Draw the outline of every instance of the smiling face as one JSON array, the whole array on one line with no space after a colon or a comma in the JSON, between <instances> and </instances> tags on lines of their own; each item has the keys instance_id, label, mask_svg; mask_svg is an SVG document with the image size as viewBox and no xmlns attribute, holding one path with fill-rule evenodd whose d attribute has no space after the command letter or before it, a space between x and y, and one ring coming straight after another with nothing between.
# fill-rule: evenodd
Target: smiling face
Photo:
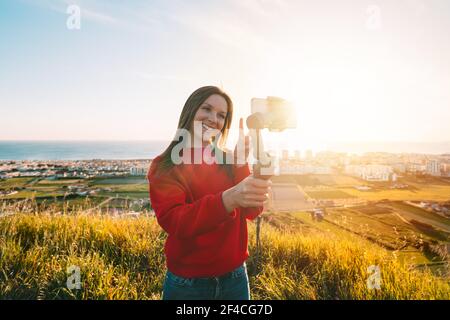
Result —
<instances>
[{"instance_id":1,"label":"smiling face","mask_svg":"<svg viewBox=\"0 0 450 320\"><path fill-rule=\"evenodd\" d=\"M212 137L213 137L220 133L224 127L228 110L228 106L226 100L221 95L213 94L206 99L200 106L195 115L191 127L191 134L193 134L194 139L198 139L202 141L202 145L205 146L209 144Z\"/></svg>"}]
</instances>

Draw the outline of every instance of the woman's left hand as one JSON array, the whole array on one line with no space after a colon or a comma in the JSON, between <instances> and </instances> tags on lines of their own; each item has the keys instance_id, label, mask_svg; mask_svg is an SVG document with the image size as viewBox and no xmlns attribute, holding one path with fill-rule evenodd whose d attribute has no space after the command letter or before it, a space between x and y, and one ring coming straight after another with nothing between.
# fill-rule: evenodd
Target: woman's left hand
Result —
<instances>
[{"instance_id":1,"label":"woman's left hand","mask_svg":"<svg viewBox=\"0 0 450 320\"><path fill-rule=\"evenodd\" d=\"M234 151L234 156L235 164L239 167L247 164L247 160L249 155L250 147L250 138L247 134L246 136L244 132L243 118L240 118L239 125L239 135L237 144Z\"/></svg>"}]
</instances>

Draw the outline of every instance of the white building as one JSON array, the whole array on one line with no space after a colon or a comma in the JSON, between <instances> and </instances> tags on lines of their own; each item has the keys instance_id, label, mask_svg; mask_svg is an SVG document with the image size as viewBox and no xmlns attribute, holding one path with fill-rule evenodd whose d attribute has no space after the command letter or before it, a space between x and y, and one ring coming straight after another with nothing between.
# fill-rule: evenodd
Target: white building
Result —
<instances>
[{"instance_id":1,"label":"white building","mask_svg":"<svg viewBox=\"0 0 450 320\"><path fill-rule=\"evenodd\" d=\"M147 174L148 168L149 167L137 166L139 167L134 167L130 168L130 174L134 176L145 176Z\"/></svg>"},{"instance_id":2,"label":"white building","mask_svg":"<svg viewBox=\"0 0 450 320\"><path fill-rule=\"evenodd\" d=\"M305 160L308 161L312 161L313 159L313 154L312 150L308 149L307 151L306 149L305 156Z\"/></svg>"},{"instance_id":3,"label":"white building","mask_svg":"<svg viewBox=\"0 0 450 320\"><path fill-rule=\"evenodd\" d=\"M450 164L448 163L444 163L442 166L442 172L441 172L443 176L448 177L450 177Z\"/></svg>"},{"instance_id":4,"label":"white building","mask_svg":"<svg viewBox=\"0 0 450 320\"><path fill-rule=\"evenodd\" d=\"M428 161L426 165L426 173L433 176L440 176L441 174L439 161L435 160L430 160L432 161Z\"/></svg>"},{"instance_id":5,"label":"white building","mask_svg":"<svg viewBox=\"0 0 450 320\"><path fill-rule=\"evenodd\" d=\"M325 166L303 165L298 164L294 164L282 163L280 166L280 174L292 174L296 175L309 174L332 174L332 170L331 167Z\"/></svg>"},{"instance_id":6,"label":"white building","mask_svg":"<svg viewBox=\"0 0 450 320\"><path fill-rule=\"evenodd\" d=\"M354 176L358 177L367 181L389 181L390 177L393 172L392 166L380 165L348 165L345 169L345 173Z\"/></svg>"},{"instance_id":7,"label":"white building","mask_svg":"<svg viewBox=\"0 0 450 320\"><path fill-rule=\"evenodd\" d=\"M410 163L409 165L408 163L407 169L409 172L416 173L422 173L426 171L426 166L421 164L414 163Z\"/></svg>"}]
</instances>

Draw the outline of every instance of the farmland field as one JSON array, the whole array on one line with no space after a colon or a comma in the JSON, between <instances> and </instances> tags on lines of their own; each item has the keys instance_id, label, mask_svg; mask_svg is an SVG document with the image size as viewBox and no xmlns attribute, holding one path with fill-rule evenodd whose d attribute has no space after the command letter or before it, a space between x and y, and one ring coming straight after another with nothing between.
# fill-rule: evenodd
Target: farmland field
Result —
<instances>
[{"instance_id":1,"label":"farmland field","mask_svg":"<svg viewBox=\"0 0 450 320\"><path fill-rule=\"evenodd\" d=\"M13 178L5 180L0 180L0 189L5 189L17 187L23 187L28 183L34 180L36 178L30 177L21 177L17 178Z\"/></svg>"},{"instance_id":2,"label":"farmland field","mask_svg":"<svg viewBox=\"0 0 450 320\"><path fill-rule=\"evenodd\" d=\"M142 177L139 176L135 177L124 177L104 178L97 178L90 180L89 181L90 184L95 185L113 185L130 184L134 185L147 184L147 180Z\"/></svg>"},{"instance_id":3,"label":"farmland field","mask_svg":"<svg viewBox=\"0 0 450 320\"><path fill-rule=\"evenodd\" d=\"M448 298L450 273L447 258L442 253L442 248L450 242L450 220L402 202L413 195L414 200L426 194L432 199L447 199L448 185L431 180L413 184L406 190L392 190L389 183L368 183L346 176L309 175L302 177L275 177L272 191L274 206L264 214L261 232L264 264L262 273L257 275L254 257L255 243L255 223L249 223L250 256L248 263L253 299L407 299ZM111 220L105 213L120 214L129 211L150 212L148 185L145 177L111 177L113 178L42 180L35 184L33 178L11 181L12 185L25 186L17 194L1 198L7 208L7 201L19 200L25 204L16 206L17 217L0 217L0 233L8 241L4 245L7 260L0 261L0 298L29 298L44 297L50 299L159 299L164 271L163 240L165 236L153 218ZM83 292L72 292L60 285L66 263L79 263L91 282ZM386 278L386 286L380 292L368 291L365 285L366 270L369 265L379 264ZM23 271L19 277L2 278L2 274L8 274L12 261ZM321 221L315 220L309 211L317 205L324 206L324 216ZM21 242L26 236L35 247L30 247L27 256L19 255ZM80 196L70 191L69 185L80 187L82 191L96 191L88 196ZM372 189L368 191L357 191L353 186L370 185ZM52 256L47 252L54 252L57 247L62 256ZM33 232L46 235L44 239L36 239ZM331 206L322 204L321 199L331 199ZM35 212L31 216L19 213L22 207L27 212ZM80 252L74 250L74 244L84 246ZM27 259L39 262L41 267L33 266ZM26 289L19 284L25 281L30 284ZM370 200L358 204L358 198ZM33 202L27 204L26 198L34 198ZM144 211L142 201L147 200ZM51 277L56 281L45 282ZM76 238L82 234L84 239Z\"/></svg>"},{"instance_id":4,"label":"farmland field","mask_svg":"<svg viewBox=\"0 0 450 320\"><path fill-rule=\"evenodd\" d=\"M145 199L149 197L149 196L148 192L124 191L113 191L109 192L101 192L94 196L92 197L115 197L117 196L121 198L122 198Z\"/></svg>"},{"instance_id":5,"label":"farmland field","mask_svg":"<svg viewBox=\"0 0 450 320\"><path fill-rule=\"evenodd\" d=\"M350 194L340 190L327 190L325 191L306 191L306 192L311 198L318 199L341 199L352 198L356 198L356 196Z\"/></svg>"},{"instance_id":6,"label":"farmland field","mask_svg":"<svg viewBox=\"0 0 450 320\"><path fill-rule=\"evenodd\" d=\"M376 216L376 213L373 217L360 213L363 211L369 211L374 212L377 210L372 205L365 208L351 209L328 209L325 218L322 222L314 222L308 212L299 212L291 214L311 228L325 232L343 239L352 240L356 235L359 241L363 241L366 243L375 243L389 250L394 257L398 257L403 262L414 267L418 266L430 265L433 274L450 276L448 264L440 265L434 265L444 258L423 250L424 243L450 243L450 233L446 233L441 231L436 231L432 233L425 233L420 229L398 217L393 207L390 209L391 213L387 213L387 208L379 208L380 216Z\"/></svg>"},{"instance_id":7,"label":"farmland field","mask_svg":"<svg viewBox=\"0 0 450 320\"><path fill-rule=\"evenodd\" d=\"M359 198L373 201L387 199L395 201L401 200L418 201L427 200L442 201L446 201L450 200L450 185L420 185L417 190L400 190L394 189L390 190L370 191L360 191L353 188L341 188L342 191Z\"/></svg>"},{"instance_id":8,"label":"farmland field","mask_svg":"<svg viewBox=\"0 0 450 320\"><path fill-rule=\"evenodd\" d=\"M55 186L70 185L84 182L84 180L80 179L71 179L66 178L62 179L53 179L51 180L47 179L43 179L38 182L37 185L42 185L46 186L50 185Z\"/></svg>"},{"instance_id":9,"label":"farmland field","mask_svg":"<svg viewBox=\"0 0 450 320\"><path fill-rule=\"evenodd\" d=\"M126 207L128 203L126 199L133 200L143 199L148 201L149 197L148 190L148 183L144 176L125 176L123 177L106 177L91 179L62 178L53 180L30 178L15 178L4 181L1 181L3 185L24 187L15 194L4 196L0 196L0 202L5 201L9 202L14 201L20 201L32 198L35 198L38 203L48 205L61 210L74 209L81 207L87 207L101 203L109 198L118 198L113 204L105 204L102 208L116 207L121 208ZM88 195L79 195L93 191ZM4 189L11 189L9 187Z\"/></svg>"},{"instance_id":10,"label":"farmland field","mask_svg":"<svg viewBox=\"0 0 450 320\"><path fill-rule=\"evenodd\" d=\"M443 218L443 217L435 213L419 208L413 206L402 202L392 202L391 204L393 207L403 211L407 211L410 213L432 220L436 222L445 224L449 226L450 228L450 219Z\"/></svg>"},{"instance_id":11,"label":"farmland field","mask_svg":"<svg viewBox=\"0 0 450 320\"><path fill-rule=\"evenodd\" d=\"M306 175L287 175L277 176L272 178L273 182L297 183L298 185L307 187L310 186L334 186L332 187L341 186L350 186L362 184L360 180L353 177L338 174L336 175L314 174L308 174Z\"/></svg>"}]
</instances>

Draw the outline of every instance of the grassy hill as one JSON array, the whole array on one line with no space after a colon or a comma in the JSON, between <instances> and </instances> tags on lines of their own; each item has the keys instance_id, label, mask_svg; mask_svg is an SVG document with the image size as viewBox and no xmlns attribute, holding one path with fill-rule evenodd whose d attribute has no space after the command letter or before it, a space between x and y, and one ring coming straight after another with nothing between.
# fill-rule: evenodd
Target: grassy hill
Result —
<instances>
[{"instance_id":1,"label":"grassy hill","mask_svg":"<svg viewBox=\"0 0 450 320\"><path fill-rule=\"evenodd\" d=\"M99 214L90 216L76 215L53 215L48 213L30 214L19 213L0 218L0 299L160 299L164 276L166 271L163 250L165 235L152 216L144 216L137 218L116 218ZM251 256L248 262L252 299L450 299L450 286L447 280L435 276L426 268L422 271L415 270L391 252L356 235L335 230L342 230L330 224L331 230L306 224L292 215L278 221L275 213L262 226L262 243L261 270L257 273L254 257L255 225L249 222L249 249ZM80 290L68 290L66 283L68 275L67 268L73 265L80 267L82 286ZM368 288L367 281L371 274L367 269L371 266L380 267L381 285L380 290Z\"/></svg>"}]
</instances>

